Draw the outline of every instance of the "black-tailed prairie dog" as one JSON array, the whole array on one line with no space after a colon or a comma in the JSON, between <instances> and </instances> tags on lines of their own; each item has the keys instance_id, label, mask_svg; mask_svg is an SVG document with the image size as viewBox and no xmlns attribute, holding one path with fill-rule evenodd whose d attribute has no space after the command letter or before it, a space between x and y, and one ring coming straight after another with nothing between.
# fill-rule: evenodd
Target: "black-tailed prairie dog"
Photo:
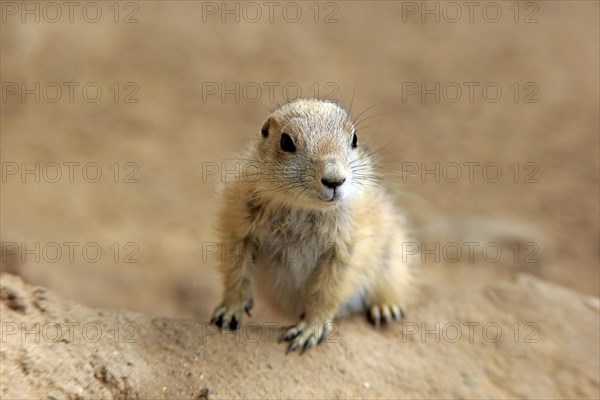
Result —
<instances>
[{"instance_id":1,"label":"black-tailed prairie dog","mask_svg":"<svg viewBox=\"0 0 600 400\"><path fill-rule=\"evenodd\" d=\"M402 253L402 244L408 240L405 222L376 174L374 156L362 145L350 114L336 102L312 99L293 101L276 109L264 123L261 130L238 159L244 172L237 180L225 183L218 227L222 244L230 251L235 248L236 256L223 258L221 264L224 286L222 301L214 311L212 322L225 329L237 329L253 305L253 290L262 290L276 307L300 321L284 331L283 338L291 342L287 350L306 349L319 343L327 334L335 317L354 312L365 312L375 325L401 319L403 307L412 291L410 267Z\"/></svg>"}]
</instances>

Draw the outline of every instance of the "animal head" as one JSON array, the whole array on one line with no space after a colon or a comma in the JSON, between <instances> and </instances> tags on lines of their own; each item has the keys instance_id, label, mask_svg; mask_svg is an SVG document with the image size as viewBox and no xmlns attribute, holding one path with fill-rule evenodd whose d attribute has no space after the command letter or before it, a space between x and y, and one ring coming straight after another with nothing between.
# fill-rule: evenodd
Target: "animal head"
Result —
<instances>
[{"instance_id":1,"label":"animal head","mask_svg":"<svg viewBox=\"0 0 600 400\"><path fill-rule=\"evenodd\" d=\"M371 180L372 170L371 160L365 149L361 144L354 124L348 112L335 102L312 99L291 102L277 108L262 125L260 138L256 148L256 155L262 164L259 195L272 197L296 205L320 209L334 207L341 203L349 201Z\"/></svg>"}]
</instances>

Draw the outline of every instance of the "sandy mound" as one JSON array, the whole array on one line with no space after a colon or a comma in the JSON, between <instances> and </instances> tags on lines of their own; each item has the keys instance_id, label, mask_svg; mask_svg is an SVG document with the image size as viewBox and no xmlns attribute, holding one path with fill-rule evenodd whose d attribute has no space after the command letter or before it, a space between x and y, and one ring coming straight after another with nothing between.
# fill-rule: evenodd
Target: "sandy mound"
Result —
<instances>
[{"instance_id":1,"label":"sandy mound","mask_svg":"<svg viewBox=\"0 0 600 400\"><path fill-rule=\"evenodd\" d=\"M599 382L598 300L526 275L511 282L501 282L480 291L411 309L403 325L377 332L361 318L341 321L327 343L302 355L284 353L285 345L276 343L279 330L268 324L259 325L248 321L242 332L222 334L201 321L155 318L127 311L116 312L91 309L65 299L48 290L27 285L19 278L6 273L1 276L2 350L1 398L40 398L65 399L92 398L262 398L266 397L311 398L448 398L520 397L537 398L596 398L600 397Z\"/></svg>"}]
</instances>

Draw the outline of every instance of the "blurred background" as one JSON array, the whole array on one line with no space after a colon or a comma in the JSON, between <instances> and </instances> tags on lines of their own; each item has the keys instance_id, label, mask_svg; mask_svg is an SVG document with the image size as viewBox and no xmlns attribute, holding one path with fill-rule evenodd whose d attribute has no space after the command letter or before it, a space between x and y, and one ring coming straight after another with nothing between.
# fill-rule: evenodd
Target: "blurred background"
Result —
<instances>
[{"instance_id":1,"label":"blurred background","mask_svg":"<svg viewBox=\"0 0 600 400\"><path fill-rule=\"evenodd\" d=\"M587 1L485 2L391 2L387 1L313 2L197 2L187 1L46 3L2 1L1 50L1 216L2 268L22 275L29 283L47 286L72 299L94 307L134 310L164 316L206 319L221 294L216 258L206 246L216 241L213 216L219 205L215 190L223 165L255 134L273 107L297 97L337 98L359 121L359 141L380 150L386 183L414 225L416 242L434 250L421 264L422 302L480 286L525 271L587 294L599 296L599 3ZM503 251L499 259L493 254L481 258L481 249L490 243L501 243ZM465 242L477 242L475 259L467 258ZM458 258L449 244L457 242L463 253Z\"/></svg>"}]
</instances>

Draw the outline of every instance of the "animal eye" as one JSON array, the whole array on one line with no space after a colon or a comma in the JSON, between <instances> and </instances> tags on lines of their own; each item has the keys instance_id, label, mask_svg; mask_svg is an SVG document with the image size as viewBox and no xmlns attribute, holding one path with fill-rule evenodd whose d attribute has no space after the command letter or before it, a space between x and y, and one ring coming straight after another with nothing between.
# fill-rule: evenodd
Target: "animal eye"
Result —
<instances>
[{"instance_id":1,"label":"animal eye","mask_svg":"<svg viewBox=\"0 0 600 400\"><path fill-rule=\"evenodd\" d=\"M282 150L288 152L295 152L296 148L294 143L291 137L286 133L282 133L280 144Z\"/></svg>"},{"instance_id":2,"label":"animal eye","mask_svg":"<svg viewBox=\"0 0 600 400\"><path fill-rule=\"evenodd\" d=\"M357 137L356 133L354 133L352 141L352 148L357 148Z\"/></svg>"}]
</instances>

